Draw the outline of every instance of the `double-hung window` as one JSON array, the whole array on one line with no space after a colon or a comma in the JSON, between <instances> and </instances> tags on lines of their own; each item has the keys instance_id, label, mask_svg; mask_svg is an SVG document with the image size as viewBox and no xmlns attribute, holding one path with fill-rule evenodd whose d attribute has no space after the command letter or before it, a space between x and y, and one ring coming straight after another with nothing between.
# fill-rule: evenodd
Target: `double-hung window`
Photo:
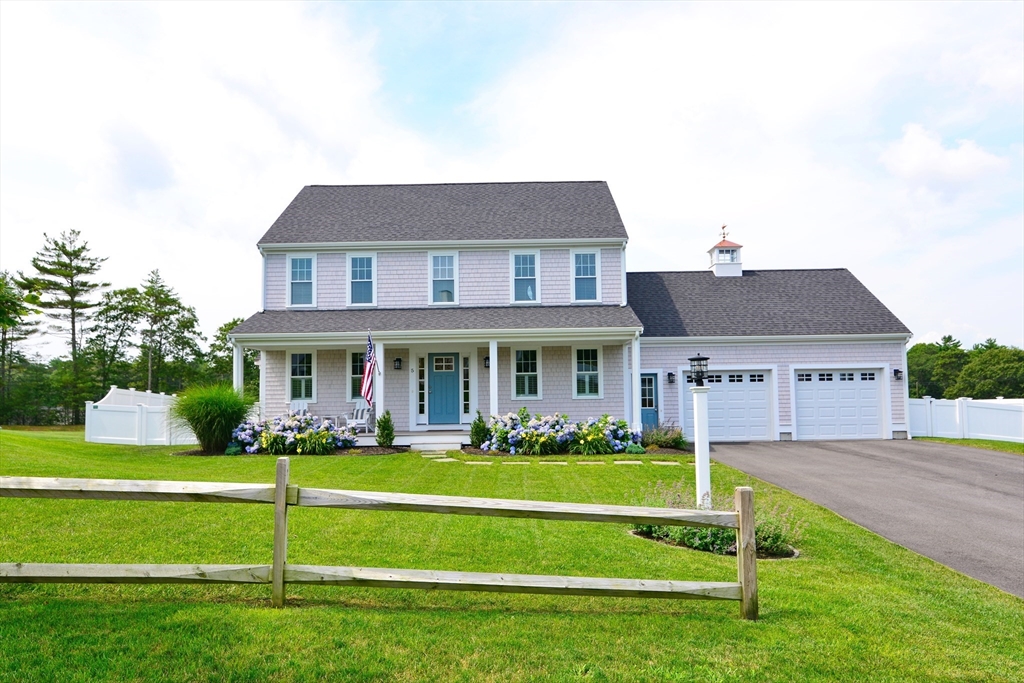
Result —
<instances>
[{"instance_id":1,"label":"double-hung window","mask_svg":"<svg viewBox=\"0 0 1024 683\"><path fill-rule=\"evenodd\" d=\"M513 281L513 302L534 302L539 301L539 296L537 272L537 253L517 253L512 255Z\"/></svg>"},{"instance_id":2,"label":"double-hung window","mask_svg":"<svg viewBox=\"0 0 1024 683\"><path fill-rule=\"evenodd\" d=\"M365 352L352 352L350 355L350 389L349 400L354 401L361 398L361 392L362 380L364 372Z\"/></svg>"},{"instance_id":3,"label":"double-hung window","mask_svg":"<svg viewBox=\"0 0 1024 683\"><path fill-rule=\"evenodd\" d=\"M457 303L457 291L456 287L457 273L457 256L453 254L431 254L430 258L431 270L431 295L430 302L434 304Z\"/></svg>"},{"instance_id":4,"label":"double-hung window","mask_svg":"<svg viewBox=\"0 0 1024 683\"><path fill-rule=\"evenodd\" d=\"M310 256L290 256L289 261L289 306L315 306L314 277L314 258Z\"/></svg>"},{"instance_id":5,"label":"double-hung window","mask_svg":"<svg viewBox=\"0 0 1024 683\"><path fill-rule=\"evenodd\" d=\"M575 385L574 398L601 398L600 381L600 374L601 352L599 348L578 348L573 350L575 355Z\"/></svg>"},{"instance_id":6,"label":"double-hung window","mask_svg":"<svg viewBox=\"0 0 1024 683\"><path fill-rule=\"evenodd\" d=\"M540 398L540 355L538 349L514 350L513 376L513 394L516 399L524 399Z\"/></svg>"},{"instance_id":7,"label":"double-hung window","mask_svg":"<svg viewBox=\"0 0 1024 683\"><path fill-rule=\"evenodd\" d=\"M374 277L375 259L374 255L352 255L349 259L349 303L353 305L375 305L376 282Z\"/></svg>"},{"instance_id":8,"label":"double-hung window","mask_svg":"<svg viewBox=\"0 0 1024 683\"><path fill-rule=\"evenodd\" d=\"M573 252L573 301L598 301L598 275L599 261L597 252Z\"/></svg>"},{"instance_id":9,"label":"double-hung window","mask_svg":"<svg viewBox=\"0 0 1024 683\"><path fill-rule=\"evenodd\" d=\"M314 365L312 353L290 353L290 401L302 400L309 401L314 399L313 388L313 371Z\"/></svg>"}]
</instances>

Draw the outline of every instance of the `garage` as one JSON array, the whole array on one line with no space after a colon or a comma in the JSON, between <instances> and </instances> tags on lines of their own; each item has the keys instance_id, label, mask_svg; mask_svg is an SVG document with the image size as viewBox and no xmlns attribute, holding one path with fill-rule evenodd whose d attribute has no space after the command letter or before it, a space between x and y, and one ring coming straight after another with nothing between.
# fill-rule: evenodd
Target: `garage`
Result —
<instances>
[{"instance_id":1,"label":"garage","mask_svg":"<svg viewBox=\"0 0 1024 683\"><path fill-rule=\"evenodd\" d=\"M705 380L705 385L709 388L708 397L709 441L714 442L769 440L773 438L771 423L771 373L767 370L730 370L725 372L712 371ZM685 434L692 439L693 432L692 396L688 388L694 385L689 375L681 393L681 403L684 408Z\"/></svg>"},{"instance_id":2,"label":"garage","mask_svg":"<svg viewBox=\"0 0 1024 683\"><path fill-rule=\"evenodd\" d=\"M796 438L801 440L882 438L882 397L883 369L865 369L795 370Z\"/></svg>"}]
</instances>

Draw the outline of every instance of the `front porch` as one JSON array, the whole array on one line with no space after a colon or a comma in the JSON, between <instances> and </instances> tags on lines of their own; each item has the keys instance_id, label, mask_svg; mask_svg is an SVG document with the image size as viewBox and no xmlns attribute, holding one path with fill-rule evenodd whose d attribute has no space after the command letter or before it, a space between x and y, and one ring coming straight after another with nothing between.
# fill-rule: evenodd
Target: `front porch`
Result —
<instances>
[{"instance_id":1,"label":"front porch","mask_svg":"<svg viewBox=\"0 0 1024 683\"><path fill-rule=\"evenodd\" d=\"M469 429L463 430L438 430L426 432L419 431L415 432L408 431L396 432L394 445L408 447L412 450L427 453L457 450L469 443ZM365 447L378 445L374 434L364 434L360 433L357 437L357 446Z\"/></svg>"}]
</instances>

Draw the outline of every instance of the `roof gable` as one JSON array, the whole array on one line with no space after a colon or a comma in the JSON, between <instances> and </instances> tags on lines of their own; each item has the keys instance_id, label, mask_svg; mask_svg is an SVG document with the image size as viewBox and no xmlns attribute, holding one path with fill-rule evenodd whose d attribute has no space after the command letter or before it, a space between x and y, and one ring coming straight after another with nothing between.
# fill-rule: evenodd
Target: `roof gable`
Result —
<instances>
[{"instance_id":1,"label":"roof gable","mask_svg":"<svg viewBox=\"0 0 1024 683\"><path fill-rule=\"evenodd\" d=\"M683 272L636 272L627 274L628 302L644 325L643 337L787 336L796 335L868 334L911 334L907 327L846 269L826 270L749 270L737 277L717 277L709 271Z\"/></svg>"},{"instance_id":2,"label":"roof gable","mask_svg":"<svg viewBox=\"0 0 1024 683\"><path fill-rule=\"evenodd\" d=\"M305 186L258 243L262 246L278 244L329 244L371 242L397 242L471 240L627 239L627 234L607 184L602 181L582 182L529 182L409 185Z\"/></svg>"}]
</instances>

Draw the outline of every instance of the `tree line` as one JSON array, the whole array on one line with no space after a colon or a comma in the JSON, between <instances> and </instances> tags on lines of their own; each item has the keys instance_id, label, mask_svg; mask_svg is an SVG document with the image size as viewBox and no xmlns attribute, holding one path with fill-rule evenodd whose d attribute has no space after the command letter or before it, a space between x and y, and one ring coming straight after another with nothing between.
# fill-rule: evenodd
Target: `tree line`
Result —
<instances>
[{"instance_id":1,"label":"tree line","mask_svg":"<svg viewBox=\"0 0 1024 683\"><path fill-rule=\"evenodd\" d=\"M113 385L172 394L190 385L232 381L232 350L226 335L243 319L235 318L220 326L207 347L194 307L187 305L155 269L137 286L114 289L99 276L106 258L95 257L78 230L70 230L55 238L44 234L44 245L31 260L30 272L0 272L0 424L82 424L85 401L99 401ZM68 345L64 354L50 359L29 352L27 344L35 337L46 334L62 336ZM257 351L245 351L246 393L258 395Z\"/></svg>"},{"instance_id":2,"label":"tree line","mask_svg":"<svg viewBox=\"0 0 1024 683\"><path fill-rule=\"evenodd\" d=\"M915 344L907 352L909 392L912 398L930 397L951 399L966 397L978 399L989 399L1001 396L1007 398L1024 398L1024 350L1015 347L999 345L993 337L975 345L970 349L964 349L960 341L947 334L940 342Z\"/></svg>"}]
</instances>

